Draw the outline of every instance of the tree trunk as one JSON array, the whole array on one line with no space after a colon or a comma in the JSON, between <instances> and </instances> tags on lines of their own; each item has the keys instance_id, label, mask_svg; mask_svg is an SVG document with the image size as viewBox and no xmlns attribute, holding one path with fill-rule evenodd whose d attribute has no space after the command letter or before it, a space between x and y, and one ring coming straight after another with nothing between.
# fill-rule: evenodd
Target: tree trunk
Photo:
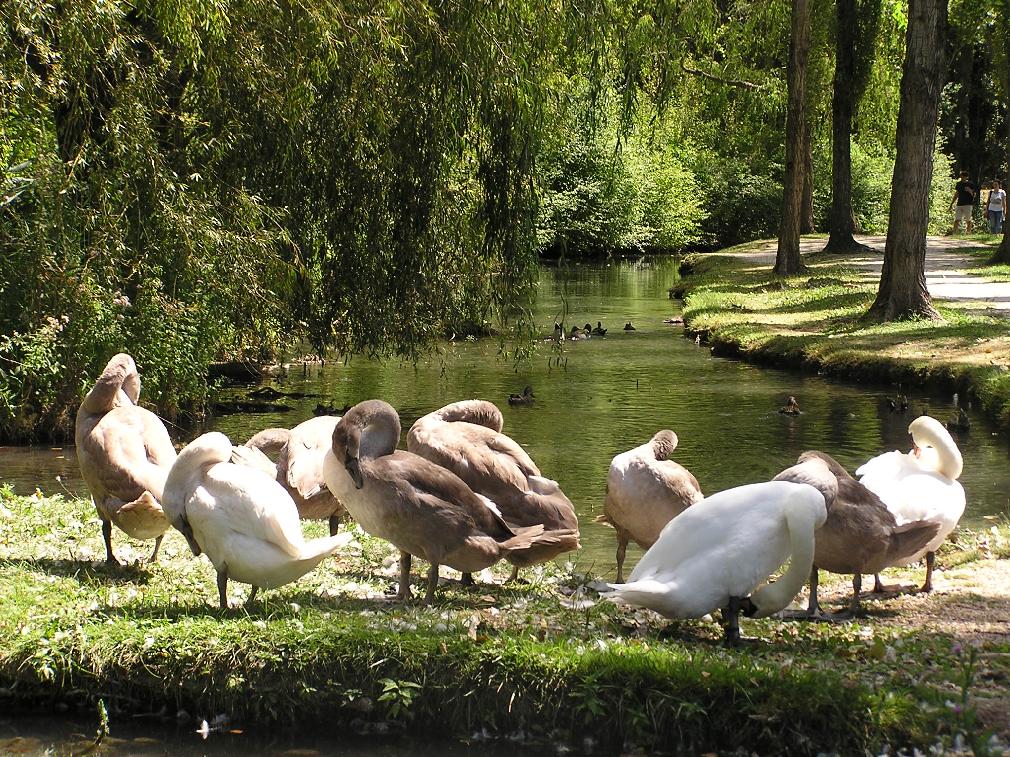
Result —
<instances>
[{"instance_id":1,"label":"tree trunk","mask_svg":"<svg viewBox=\"0 0 1010 757\"><path fill-rule=\"evenodd\" d=\"M997 263L1010 263L1010 219L1007 218L1005 212L1003 222L1003 235L1001 243L992 257L989 262L994 264ZM1007 107L1005 119L1005 124L1007 131L1005 138L1005 147L1006 159L1008 162L1008 170L1006 174L1003 178L1003 188L1006 192L1010 181L1010 95L1008 95ZM1010 86L1006 89L1010 90Z\"/></svg>"},{"instance_id":2,"label":"tree trunk","mask_svg":"<svg viewBox=\"0 0 1010 757\"><path fill-rule=\"evenodd\" d=\"M854 239L855 225L851 203L852 190L851 171L851 129L857 95L855 50L857 31L856 0L836 0L836 58L833 85L832 118L832 201L829 217L829 239L823 251L833 253L856 252L867 248Z\"/></svg>"},{"instance_id":3,"label":"tree trunk","mask_svg":"<svg viewBox=\"0 0 1010 757\"><path fill-rule=\"evenodd\" d=\"M810 9L808 0L792 0L792 11L790 53L787 75L788 85L788 103L786 127L786 168L784 182L783 213L774 272L783 275L797 273L803 269L799 251L800 221L803 190L803 126L805 119L805 85L806 67L810 42Z\"/></svg>"},{"instance_id":4,"label":"tree trunk","mask_svg":"<svg viewBox=\"0 0 1010 757\"><path fill-rule=\"evenodd\" d=\"M882 274L877 296L867 315L871 318L886 321L915 317L939 318L926 287L925 259L929 198L939 101L945 70L945 48L947 25L947 0L910 0L906 38L906 53L900 89L900 102L896 138L896 159L892 182L892 192Z\"/></svg>"},{"instance_id":5,"label":"tree trunk","mask_svg":"<svg viewBox=\"0 0 1010 757\"><path fill-rule=\"evenodd\" d=\"M813 158L809 119L805 117L803 127L803 189L801 211L800 234L807 234L813 233L815 229L813 198L814 183L813 178Z\"/></svg>"}]
</instances>

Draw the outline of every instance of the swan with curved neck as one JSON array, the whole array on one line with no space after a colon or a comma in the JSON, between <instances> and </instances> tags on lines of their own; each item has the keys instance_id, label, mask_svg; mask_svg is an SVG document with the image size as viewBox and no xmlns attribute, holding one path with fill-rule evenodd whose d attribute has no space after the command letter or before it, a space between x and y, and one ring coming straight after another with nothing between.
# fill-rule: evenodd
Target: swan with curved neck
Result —
<instances>
[{"instance_id":1,"label":"swan with curved neck","mask_svg":"<svg viewBox=\"0 0 1010 757\"><path fill-rule=\"evenodd\" d=\"M669 458L679 443L677 435L672 430L661 430L655 434L649 442L615 456L610 465L604 511L596 520L614 527L617 535L617 583L623 582L623 567L628 543L632 540L646 549L653 545L668 522L703 497L698 481L688 470Z\"/></svg>"},{"instance_id":2,"label":"swan with curved neck","mask_svg":"<svg viewBox=\"0 0 1010 757\"><path fill-rule=\"evenodd\" d=\"M302 519L327 520L331 535L338 533L341 516L345 513L344 507L326 486L323 477L323 460L331 445L332 432L340 420L339 416L324 415L311 418L290 429L278 428L269 428L259 432L249 439L244 446L257 449L265 454L276 454L276 478L292 497Z\"/></svg>"},{"instance_id":3,"label":"swan with curved neck","mask_svg":"<svg viewBox=\"0 0 1010 757\"><path fill-rule=\"evenodd\" d=\"M783 480L739 486L704 498L671 520L632 572L627 584L611 584L614 600L647 607L671 618L696 618L722 607L725 626L725 641L729 645L739 642L738 613L763 618L784 608L799 591L810 572L814 554L814 533L824 522L838 488L822 461L809 461L789 471L805 483ZM776 582L758 586L789 559L789 568Z\"/></svg>"},{"instance_id":4,"label":"swan with curved neck","mask_svg":"<svg viewBox=\"0 0 1010 757\"><path fill-rule=\"evenodd\" d=\"M181 451L167 478L164 493L165 511L174 526L184 534L195 554L206 553L217 571L220 606L228 607L227 584L229 579L253 585L250 603L260 588L273 588L292 582L311 570L326 557L334 553L350 540L350 534L342 534L306 541L302 534L297 509L284 488L270 475L258 469L230 462L233 452L231 442L223 433L211 432L197 438Z\"/></svg>"},{"instance_id":5,"label":"swan with curved neck","mask_svg":"<svg viewBox=\"0 0 1010 757\"><path fill-rule=\"evenodd\" d=\"M83 401L76 415L75 442L79 465L102 523L102 531L109 564L119 564L112 551L111 536L113 523L130 536L139 539L155 539L155 547L150 560L156 561L161 542L169 524L160 504L168 471L177 455L164 424L155 414L138 405L141 387L139 374L133 358L124 352L113 357Z\"/></svg>"},{"instance_id":6,"label":"swan with curved neck","mask_svg":"<svg viewBox=\"0 0 1010 757\"><path fill-rule=\"evenodd\" d=\"M822 619L841 619L858 614L860 609L861 573L877 573L885 567L898 564L925 546L937 533L938 525L928 521L917 521L900 525L878 496L854 479L832 456L816 451L806 451L799 456L798 464L819 458L835 478L838 491L828 512L826 522L816 531L814 561L810 576L810 594L806 617ZM817 597L819 568L838 574L851 574L853 578L853 593L848 614L825 615L821 612ZM776 476L775 480L796 480L792 475L793 467Z\"/></svg>"},{"instance_id":7,"label":"swan with curved neck","mask_svg":"<svg viewBox=\"0 0 1010 757\"><path fill-rule=\"evenodd\" d=\"M481 400L467 400L453 403L418 419L407 434L407 450L455 473L475 492L492 500L507 523L521 527L543 525L545 535L557 537L553 542L543 538L525 550L513 550L505 558L514 565L511 580L517 579L519 568L547 561L565 552L580 548L578 522L573 505L554 480L544 477L526 451L510 437L501 433L504 421L501 412L493 403Z\"/></svg>"},{"instance_id":8,"label":"swan with curved neck","mask_svg":"<svg viewBox=\"0 0 1010 757\"><path fill-rule=\"evenodd\" d=\"M939 526L936 535L926 546L898 564L904 565L926 557L926 576L921 591L931 591L935 552L957 525L966 505L964 489L957 480L963 469L963 458L954 440L940 422L929 416L920 416L911 422L908 429L913 441L913 448L908 454L894 451L877 456L857 469L856 474L862 484L879 496L901 525L915 521L931 521ZM882 590L878 577L874 591Z\"/></svg>"},{"instance_id":9,"label":"swan with curved neck","mask_svg":"<svg viewBox=\"0 0 1010 757\"><path fill-rule=\"evenodd\" d=\"M543 525L510 529L490 501L479 495L451 471L411 452L396 449L400 434L400 422L396 411L382 400L369 400L352 407L333 431L332 450L325 456L324 473L327 485L366 532L391 542L401 551L398 599L410 599L409 576L412 555L430 562L425 603L431 603L437 585L439 565L444 564L466 573L479 571L508 556L542 542L554 542L554 538L543 533Z\"/></svg>"}]
</instances>

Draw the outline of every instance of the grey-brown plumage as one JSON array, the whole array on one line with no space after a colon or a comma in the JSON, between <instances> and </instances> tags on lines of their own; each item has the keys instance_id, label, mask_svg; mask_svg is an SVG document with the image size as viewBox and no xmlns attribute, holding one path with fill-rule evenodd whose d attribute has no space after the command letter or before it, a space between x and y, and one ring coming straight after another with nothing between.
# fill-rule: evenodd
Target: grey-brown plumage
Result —
<instances>
[{"instance_id":1,"label":"grey-brown plumage","mask_svg":"<svg viewBox=\"0 0 1010 757\"><path fill-rule=\"evenodd\" d=\"M817 596L817 569L823 569L833 573L853 575L853 595L850 607L853 614L860 610L859 597L862 573L876 573L886 567L900 563L921 550L937 534L938 524L927 521L919 521L898 525L896 519L879 497L854 478L835 460L827 454L816 451L806 451L797 458L800 463L813 459L822 459L838 482L838 492L824 525L815 533L815 553L808 614L812 616L819 615Z\"/></svg>"},{"instance_id":2,"label":"grey-brown plumage","mask_svg":"<svg viewBox=\"0 0 1010 757\"><path fill-rule=\"evenodd\" d=\"M111 527L113 523L133 538L157 540L151 560L156 560L162 538L169 525L160 503L168 472L177 455L164 425L156 415L138 405L141 384L135 362L128 354L120 353L113 357L83 401L77 413L75 427L75 442L80 469L101 519L108 564L117 564L111 545Z\"/></svg>"},{"instance_id":3,"label":"grey-brown plumage","mask_svg":"<svg viewBox=\"0 0 1010 757\"><path fill-rule=\"evenodd\" d=\"M344 506L326 487L322 472L324 456L330 448L334 428L340 420L339 416L324 415L308 419L291 429L269 428L257 433L245 443L246 447L257 449L266 454L276 454L276 480L288 491L295 503L301 519L314 520L328 520L331 536L337 532L341 516L346 512Z\"/></svg>"},{"instance_id":4,"label":"grey-brown plumage","mask_svg":"<svg viewBox=\"0 0 1010 757\"><path fill-rule=\"evenodd\" d=\"M655 543L661 531L672 518L703 497L698 481L687 469L669 458L678 445L678 436L672 430L661 430L655 434L649 442L615 456L610 465L604 511L596 520L614 527L618 537L617 560L617 583L623 582L623 567L628 543L631 539L647 550Z\"/></svg>"},{"instance_id":5,"label":"grey-brown plumage","mask_svg":"<svg viewBox=\"0 0 1010 757\"><path fill-rule=\"evenodd\" d=\"M513 529L493 510L490 502L474 492L454 473L413 453L396 449L400 433L400 422L395 410L383 400L369 400L352 407L333 431L331 450L324 461L324 474L327 485L366 532L389 541L401 550L400 599L409 599L409 571L411 554L431 562L425 601L430 602L437 584L439 564L445 564L464 572L480 571L515 551L527 549L538 541L554 541L544 534L542 525Z\"/></svg>"},{"instance_id":6,"label":"grey-brown plumage","mask_svg":"<svg viewBox=\"0 0 1010 757\"><path fill-rule=\"evenodd\" d=\"M554 480L544 477L526 451L510 437L502 433L503 419L501 412L493 403L481 400L469 400L453 403L420 418L412 426L407 436L407 449L455 473L475 492L488 498L496 505L504 520L514 527L542 525L546 534L555 538L551 541L542 538L525 550L513 550L505 558L515 566L514 579L518 568L547 561L565 552L580 548L578 522L573 505Z\"/></svg>"}]
</instances>

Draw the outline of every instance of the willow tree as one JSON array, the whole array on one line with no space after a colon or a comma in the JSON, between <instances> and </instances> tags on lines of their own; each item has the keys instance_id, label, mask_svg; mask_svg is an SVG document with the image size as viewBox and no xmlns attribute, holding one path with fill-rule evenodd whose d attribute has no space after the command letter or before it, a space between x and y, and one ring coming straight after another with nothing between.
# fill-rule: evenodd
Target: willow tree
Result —
<instances>
[{"instance_id":1,"label":"willow tree","mask_svg":"<svg viewBox=\"0 0 1010 757\"><path fill-rule=\"evenodd\" d=\"M868 313L870 318L886 321L915 317L939 318L926 287L925 261L929 200L940 93L944 82L947 17L947 0L911 0L909 4L905 59L902 74L891 202L882 273L876 298Z\"/></svg>"},{"instance_id":2,"label":"willow tree","mask_svg":"<svg viewBox=\"0 0 1010 757\"><path fill-rule=\"evenodd\" d=\"M299 336L347 352L413 354L452 325L500 320L528 294L536 263L533 243L535 158L558 78L583 62L578 46L604 33L582 4L516 3L463 9L439 2L346 3L174 0L63 3L19 0L0 4L0 157L5 168L0 227L0 435L23 438L68 430L82 387L115 350L130 350L142 366L151 397L168 416L201 405L208 361L224 357L266 358Z\"/></svg>"},{"instance_id":3,"label":"willow tree","mask_svg":"<svg viewBox=\"0 0 1010 757\"><path fill-rule=\"evenodd\" d=\"M836 0L835 61L832 104L832 197L829 218L829 237L824 252L841 253L863 250L867 247L856 241L853 236L856 228L852 207L852 175L851 152L852 124L856 106L866 88L873 59L881 12L881 0Z\"/></svg>"},{"instance_id":4,"label":"willow tree","mask_svg":"<svg viewBox=\"0 0 1010 757\"><path fill-rule=\"evenodd\" d=\"M782 218L774 271L781 275L796 273L803 269L800 257L799 245L804 182L805 82L810 40L810 6L808 0L792 0L792 9L789 62L787 71L788 91L788 104L786 126L786 164Z\"/></svg>"}]
</instances>

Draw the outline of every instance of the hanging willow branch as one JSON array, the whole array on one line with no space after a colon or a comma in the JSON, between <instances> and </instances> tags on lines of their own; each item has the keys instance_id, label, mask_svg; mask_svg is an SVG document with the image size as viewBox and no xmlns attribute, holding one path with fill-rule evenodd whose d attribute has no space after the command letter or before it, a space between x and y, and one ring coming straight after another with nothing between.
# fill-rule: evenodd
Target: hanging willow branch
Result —
<instances>
[{"instance_id":1,"label":"hanging willow branch","mask_svg":"<svg viewBox=\"0 0 1010 757\"><path fill-rule=\"evenodd\" d=\"M690 67L682 59L681 64L682 70L687 73L699 76L708 80L732 86L753 90L763 89L765 85L738 79L732 79L718 76L708 72Z\"/></svg>"}]
</instances>

